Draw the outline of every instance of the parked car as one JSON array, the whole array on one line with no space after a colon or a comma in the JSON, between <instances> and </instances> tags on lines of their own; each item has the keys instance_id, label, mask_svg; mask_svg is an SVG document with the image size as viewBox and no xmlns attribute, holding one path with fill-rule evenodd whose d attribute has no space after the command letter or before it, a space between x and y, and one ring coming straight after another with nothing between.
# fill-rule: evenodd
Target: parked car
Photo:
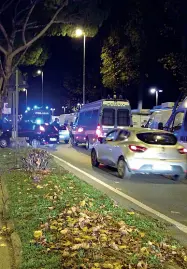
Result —
<instances>
[{"instance_id":1,"label":"parked car","mask_svg":"<svg viewBox=\"0 0 187 269\"><path fill-rule=\"evenodd\" d=\"M59 142L65 142L67 145L69 143L70 137L69 131L67 126L63 125L64 126L60 126L59 131Z\"/></svg>"},{"instance_id":2,"label":"parked car","mask_svg":"<svg viewBox=\"0 0 187 269\"><path fill-rule=\"evenodd\" d=\"M55 126L47 124L37 125L33 123L29 122L23 122L19 124L19 128L18 135L20 137L25 137L27 142L32 146L36 148L37 147L40 145L53 145L59 143L59 132L57 128Z\"/></svg>"},{"instance_id":3,"label":"parked car","mask_svg":"<svg viewBox=\"0 0 187 269\"><path fill-rule=\"evenodd\" d=\"M187 168L187 149L177 142L177 138L172 134L165 131L145 129L143 128L135 128L120 129L115 129L107 134L106 138L99 138L97 142L94 145L91 152L91 158L92 166L98 167L100 163L117 168L119 177L124 178L130 178L131 174L136 173L171 175L175 179L182 179L186 176Z\"/></svg>"},{"instance_id":4,"label":"parked car","mask_svg":"<svg viewBox=\"0 0 187 269\"><path fill-rule=\"evenodd\" d=\"M1 131L0 134L0 147L3 148L9 147L7 146L10 144L11 132L12 131Z\"/></svg>"}]
</instances>

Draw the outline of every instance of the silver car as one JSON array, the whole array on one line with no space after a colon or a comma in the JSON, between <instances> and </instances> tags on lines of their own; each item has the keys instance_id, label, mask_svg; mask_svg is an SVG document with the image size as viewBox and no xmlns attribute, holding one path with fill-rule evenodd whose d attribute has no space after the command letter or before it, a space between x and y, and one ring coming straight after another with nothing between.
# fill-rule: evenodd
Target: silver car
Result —
<instances>
[{"instance_id":1,"label":"silver car","mask_svg":"<svg viewBox=\"0 0 187 269\"><path fill-rule=\"evenodd\" d=\"M106 138L98 138L98 141L93 146L91 153L91 158L92 166L98 167L100 163L117 168L119 177L124 178L129 178L132 173L138 173L170 175L175 179L181 179L185 178L187 171L187 149L178 143L177 142L177 138L171 133L164 131L130 127L125 129L115 129L107 134Z\"/></svg>"}]
</instances>

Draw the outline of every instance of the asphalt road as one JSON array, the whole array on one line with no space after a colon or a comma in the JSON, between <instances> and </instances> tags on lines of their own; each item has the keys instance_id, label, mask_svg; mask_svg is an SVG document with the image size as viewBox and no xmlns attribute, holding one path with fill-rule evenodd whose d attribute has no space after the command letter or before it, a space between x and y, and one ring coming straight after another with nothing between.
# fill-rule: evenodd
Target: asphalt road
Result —
<instances>
[{"instance_id":1,"label":"asphalt road","mask_svg":"<svg viewBox=\"0 0 187 269\"><path fill-rule=\"evenodd\" d=\"M70 145L66 145L62 144L57 146L56 150L52 152L54 155L62 159L85 172L91 175L126 194L134 198L155 210L187 226L187 180L182 182L177 182L161 176L149 175L133 175L130 180L123 179L119 179L115 170L102 166L98 168L92 168L90 160L90 151L88 151L83 147L76 147L74 148ZM136 206L132 203L130 203L124 199L120 199L117 195L110 192L109 195L114 199L123 204L130 209L138 210ZM74 171L74 168L66 167L80 177L85 180L86 176L81 174L81 172ZM87 181L102 191L102 187L95 183L92 184L91 180ZM187 242L187 234L183 234L185 235Z\"/></svg>"}]
</instances>

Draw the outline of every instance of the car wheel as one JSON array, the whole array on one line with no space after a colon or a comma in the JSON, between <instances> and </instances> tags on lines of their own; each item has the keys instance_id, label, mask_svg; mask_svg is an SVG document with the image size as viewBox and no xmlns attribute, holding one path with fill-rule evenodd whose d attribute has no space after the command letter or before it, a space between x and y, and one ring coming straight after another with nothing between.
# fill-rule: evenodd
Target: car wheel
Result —
<instances>
[{"instance_id":1,"label":"car wheel","mask_svg":"<svg viewBox=\"0 0 187 269\"><path fill-rule=\"evenodd\" d=\"M8 143L6 139L1 139L0 142L0 147L2 148L6 148L8 145Z\"/></svg>"},{"instance_id":2,"label":"car wheel","mask_svg":"<svg viewBox=\"0 0 187 269\"><path fill-rule=\"evenodd\" d=\"M40 144L40 141L36 139L33 139L31 142L31 146L34 148L38 148Z\"/></svg>"},{"instance_id":3,"label":"car wheel","mask_svg":"<svg viewBox=\"0 0 187 269\"><path fill-rule=\"evenodd\" d=\"M130 171L129 171L126 163L124 159L122 158L124 157L120 157L118 161L117 167L118 177L128 179L130 179L131 175Z\"/></svg>"},{"instance_id":4,"label":"car wheel","mask_svg":"<svg viewBox=\"0 0 187 269\"><path fill-rule=\"evenodd\" d=\"M89 150L90 142L89 144L89 140L90 139L86 138L86 149Z\"/></svg>"},{"instance_id":5,"label":"car wheel","mask_svg":"<svg viewBox=\"0 0 187 269\"><path fill-rule=\"evenodd\" d=\"M99 165L99 163L97 159L97 155L95 149L92 149L91 154L91 163L93 167L98 167Z\"/></svg>"},{"instance_id":6,"label":"car wheel","mask_svg":"<svg viewBox=\"0 0 187 269\"><path fill-rule=\"evenodd\" d=\"M69 140L66 140L64 141L66 145L67 144L69 143Z\"/></svg>"},{"instance_id":7,"label":"car wheel","mask_svg":"<svg viewBox=\"0 0 187 269\"><path fill-rule=\"evenodd\" d=\"M181 181L186 179L186 177L187 179L186 174L182 174L178 175L175 175L170 178L174 181Z\"/></svg>"}]
</instances>

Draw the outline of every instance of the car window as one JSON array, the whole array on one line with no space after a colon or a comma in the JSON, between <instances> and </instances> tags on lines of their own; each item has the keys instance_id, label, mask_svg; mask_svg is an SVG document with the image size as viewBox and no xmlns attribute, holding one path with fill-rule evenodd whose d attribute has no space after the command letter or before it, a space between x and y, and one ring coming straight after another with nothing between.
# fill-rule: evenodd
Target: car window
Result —
<instances>
[{"instance_id":1,"label":"car window","mask_svg":"<svg viewBox=\"0 0 187 269\"><path fill-rule=\"evenodd\" d=\"M117 130L114 130L110 132L106 135L106 141L112 141L116 139L117 134Z\"/></svg>"},{"instance_id":2,"label":"car window","mask_svg":"<svg viewBox=\"0 0 187 269\"><path fill-rule=\"evenodd\" d=\"M158 133L148 132L146 133L140 133L136 135L138 139L145 143L149 144L160 145L175 145L177 143L177 139L173 134L165 133Z\"/></svg>"},{"instance_id":3,"label":"car window","mask_svg":"<svg viewBox=\"0 0 187 269\"><path fill-rule=\"evenodd\" d=\"M129 110L125 109L118 109L117 114L117 125L120 126L129 126L130 124Z\"/></svg>"},{"instance_id":4,"label":"car window","mask_svg":"<svg viewBox=\"0 0 187 269\"><path fill-rule=\"evenodd\" d=\"M114 126L115 122L115 110L113 109L108 108L104 108L103 110L102 123L103 125L110 126Z\"/></svg>"},{"instance_id":5,"label":"car window","mask_svg":"<svg viewBox=\"0 0 187 269\"><path fill-rule=\"evenodd\" d=\"M173 130L175 131L176 130L180 130L182 126L184 117L184 112L180 112L176 114L175 117L173 125Z\"/></svg>"},{"instance_id":6,"label":"car window","mask_svg":"<svg viewBox=\"0 0 187 269\"><path fill-rule=\"evenodd\" d=\"M62 131L67 129L66 126L60 126L59 129L60 130Z\"/></svg>"},{"instance_id":7,"label":"car window","mask_svg":"<svg viewBox=\"0 0 187 269\"><path fill-rule=\"evenodd\" d=\"M118 135L116 139L116 141L123 141L129 137L130 136L130 132L127 130L121 130Z\"/></svg>"}]
</instances>

